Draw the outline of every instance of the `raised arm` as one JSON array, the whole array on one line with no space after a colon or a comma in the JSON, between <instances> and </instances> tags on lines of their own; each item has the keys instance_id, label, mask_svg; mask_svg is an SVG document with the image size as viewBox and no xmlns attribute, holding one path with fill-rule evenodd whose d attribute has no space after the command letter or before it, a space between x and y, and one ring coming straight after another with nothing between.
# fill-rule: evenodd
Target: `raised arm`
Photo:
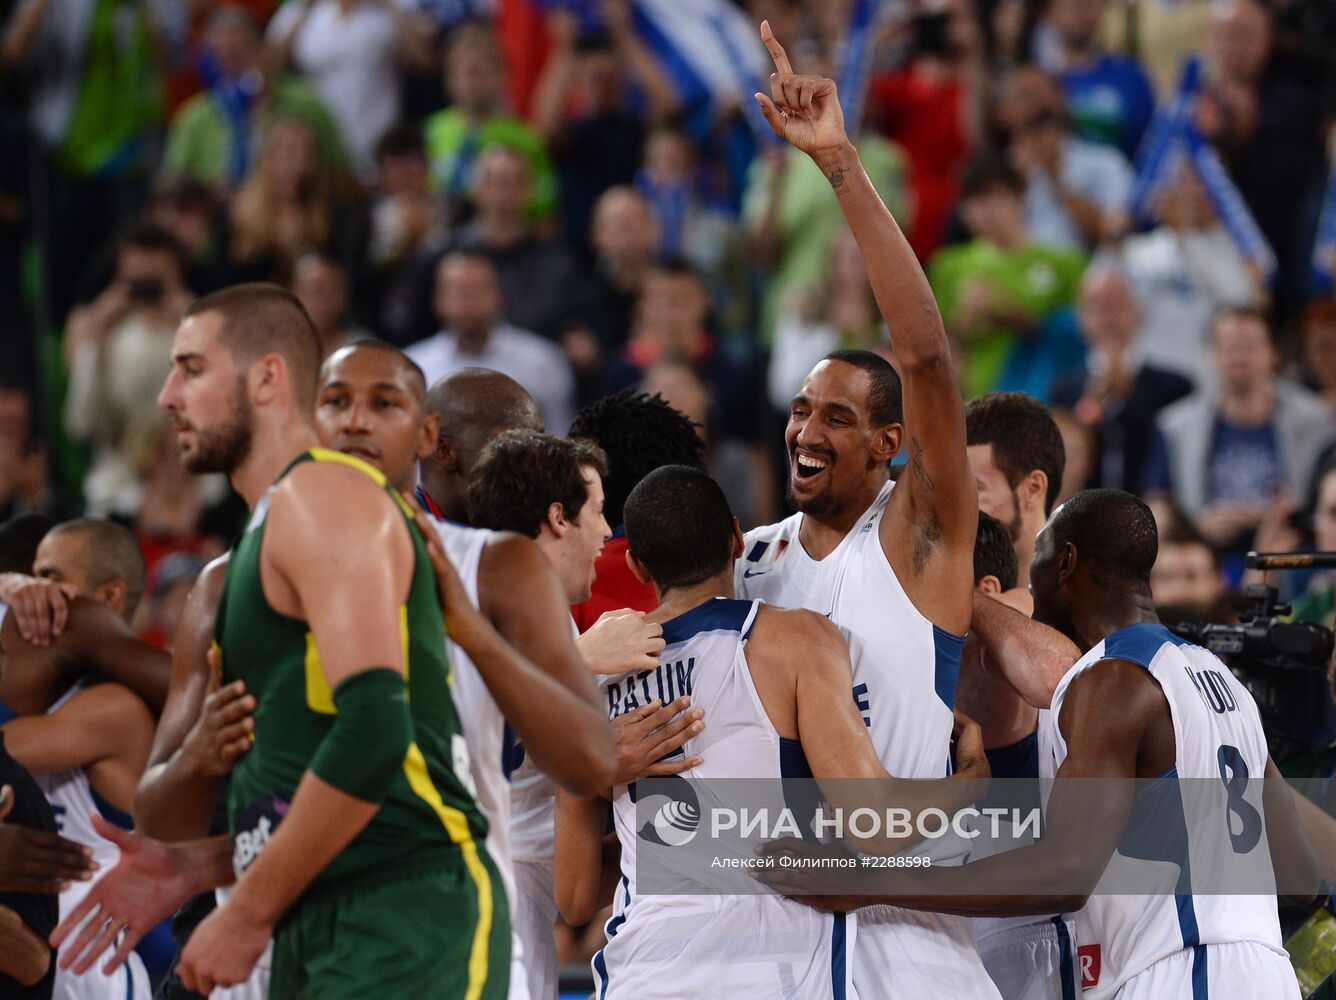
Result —
<instances>
[{"instance_id":1,"label":"raised arm","mask_svg":"<svg viewBox=\"0 0 1336 1000\"><path fill-rule=\"evenodd\" d=\"M472 659L501 711L542 770L571 791L594 795L611 784L616 756L612 730L598 703L593 679L575 652L569 622L570 614L554 572L533 541L518 535L503 535L489 540L483 552L478 572L481 612L474 608L440 544L430 520L420 510L416 514L435 567L451 636ZM514 631L529 645L547 645L535 659L525 655L492 626L493 621ZM559 727L552 724L554 717L563 720Z\"/></svg>"},{"instance_id":2,"label":"raised arm","mask_svg":"<svg viewBox=\"0 0 1336 1000\"><path fill-rule=\"evenodd\" d=\"M975 593L973 597L973 615L970 628L987 650L989 668L998 672L1029 705L1047 710L1059 682L1082 655L1073 642L1059 632L986 595Z\"/></svg>"},{"instance_id":3,"label":"raised arm","mask_svg":"<svg viewBox=\"0 0 1336 1000\"><path fill-rule=\"evenodd\" d=\"M171 679L166 704L155 736L148 767L135 794L134 814L137 828L148 836L171 843L207 835L214 814L220 777L230 769L231 761L197 751L207 746L207 731L199 731L200 740L189 739L203 720L207 699L217 710L213 717L232 725L230 716L253 706L253 699L243 703L244 689L231 684L217 699L207 655L213 641L215 614L226 576L227 556L210 563L200 575L190 593L175 638Z\"/></svg>"},{"instance_id":4,"label":"raised arm","mask_svg":"<svg viewBox=\"0 0 1336 1000\"><path fill-rule=\"evenodd\" d=\"M161 711L165 702L171 670L171 657L164 651L141 641L121 618L109 609L89 599L80 597L71 602L69 617L64 632L52 642L52 647L67 665L88 669L101 677L124 685L148 703L155 713Z\"/></svg>"},{"instance_id":5,"label":"raised arm","mask_svg":"<svg viewBox=\"0 0 1336 1000\"><path fill-rule=\"evenodd\" d=\"M964 633L969 621L968 594L973 583L965 554L972 552L977 524L977 491L967 460L963 404L944 326L928 282L910 246L870 180L846 131L834 81L823 77L795 75L784 50L764 21L760 31L776 67L770 81L772 96L755 95L773 131L810 156L829 181L862 254L878 305L889 327L903 386L904 420L908 437L909 473L900 481L908 485L891 503L908 505L908 517L882 518L881 537L888 556L917 607L933 609L935 623L954 632Z\"/></svg>"}]
</instances>

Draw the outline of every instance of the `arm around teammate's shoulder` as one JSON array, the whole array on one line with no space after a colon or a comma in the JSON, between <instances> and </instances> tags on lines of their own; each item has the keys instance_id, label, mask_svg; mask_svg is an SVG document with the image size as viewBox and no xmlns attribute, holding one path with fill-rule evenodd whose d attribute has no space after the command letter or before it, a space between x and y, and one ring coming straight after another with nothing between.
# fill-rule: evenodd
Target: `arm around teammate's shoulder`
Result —
<instances>
[{"instance_id":1,"label":"arm around teammate's shoulder","mask_svg":"<svg viewBox=\"0 0 1336 1000\"><path fill-rule=\"evenodd\" d=\"M68 621L62 634L52 642L52 647L63 660L71 661L105 679L123 684L138 695L156 712L161 710L166 700L171 671L171 658L167 652L143 642L114 611L90 599L80 597L71 602Z\"/></svg>"},{"instance_id":2,"label":"arm around teammate's shoulder","mask_svg":"<svg viewBox=\"0 0 1336 1000\"><path fill-rule=\"evenodd\" d=\"M60 708L49 714L16 718L4 727L6 750L33 774L53 773L93 765L112 757L122 757L130 766L142 769L155 720L144 701L127 688L117 683L101 683L79 692Z\"/></svg>"}]
</instances>

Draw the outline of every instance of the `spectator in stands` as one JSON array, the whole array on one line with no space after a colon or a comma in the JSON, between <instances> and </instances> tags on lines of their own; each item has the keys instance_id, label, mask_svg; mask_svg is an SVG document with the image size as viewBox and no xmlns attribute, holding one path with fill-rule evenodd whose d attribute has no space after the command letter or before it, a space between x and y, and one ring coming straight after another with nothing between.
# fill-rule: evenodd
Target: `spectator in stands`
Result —
<instances>
[{"instance_id":1,"label":"spectator in stands","mask_svg":"<svg viewBox=\"0 0 1336 1000\"><path fill-rule=\"evenodd\" d=\"M46 271L47 294L54 322L63 322L76 297L79 268L73 263L136 215L147 189L154 139L163 122L162 84L157 53L178 48L185 29L185 7L176 0L149 0L124 6L99 0L25 0L5 7L12 12L0 41L0 59L8 68L22 71L28 77L30 126L39 143L47 176L46 259L52 263Z\"/></svg>"},{"instance_id":2,"label":"spectator in stands","mask_svg":"<svg viewBox=\"0 0 1336 1000\"><path fill-rule=\"evenodd\" d=\"M291 288L310 316L320 338L323 355L327 357L341 347L369 336L368 331L349 323L350 292L348 275L342 263L329 253L317 250L307 250L296 260Z\"/></svg>"},{"instance_id":3,"label":"spectator in stands","mask_svg":"<svg viewBox=\"0 0 1336 1000\"><path fill-rule=\"evenodd\" d=\"M777 329L768 367L767 386L769 402L777 412L786 413L803 380L816 364L831 351L844 348L858 348L889 353L890 343L889 335L873 295L861 253L850 231L846 228L836 238L831 249L828 278L824 283L804 290L783 313Z\"/></svg>"},{"instance_id":4,"label":"spectator in stands","mask_svg":"<svg viewBox=\"0 0 1336 1000\"><path fill-rule=\"evenodd\" d=\"M630 183L640 162L647 128L663 123L677 110L678 98L657 62L640 41L631 25L628 0L613 0L602 5L606 30L585 32L574 10L558 6L547 19L554 45L536 87L530 112L532 123L551 150L560 177L562 226L571 248L582 252L596 201L609 188Z\"/></svg>"},{"instance_id":5,"label":"spectator in stands","mask_svg":"<svg viewBox=\"0 0 1336 1000\"><path fill-rule=\"evenodd\" d=\"M184 177L164 183L145 208L144 219L168 232L179 246L186 262L185 283L196 294L203 295L223 287L229 280L228 267L223 253L221 228L222 204L212 188L200 181Z\"/></svg>"},{"instance_id":6,"label":"spectator in stands","mask_svg":"<svg viewBox=\"0 0 1336 1000\"><path fill-rule=\"evenodd\" d=\"M1047 9L1047 23L1056 38L1056 50L1046 54L1046 68L1057 74L1067 95L1067 102L1078 133L1084 139L1118 147L1128 159L1134 155L1154 111L1155 100L1148 76L1134 59L1108 52L1103 46L1101 35L1108 0L1052 0Z\"/></svg>"},{"instance_id":7,"label":"spectator in stands","mask_svg":"<svg viewBox=\"0 0 1336 1000\"><path fill-rule=\"evenodd\" d=\"M962 385L967 399L1003 387L1030 390L1035 394L1045 394L1070 349L1056 338L1060 328L1050 322L1056 310L1073 303L1085 260L1079 252L1032 243L1026 229L1022 204L1026 184L1015 168L987 153L971 162L963 180L962 217L975 237L971 242L940 250L931 261L928 274L949 331L963 348Z\"/></svg>"},{"instance_id":8,"label":"spectator in stands","mask_svg":"<svg viewBox=\"0 0 1336 1000\"><path fill-rule=\"evenodd\" d=\"M146 612L147 624L142 634L144 641L162 648L172 648L188 596L206 562L202 557L188 552L177 552L163 558L157 565L149 581L148 592L149 599Z\"/></svg>"},{"instance_id":9,"label":"spectator in stands","mask_svg":"<svg viewBox=\"0 0 1336 1000\"><path fill-rule=\"evenodd\" d=\"M378 192L371 211L370 263L377 268L390 268L400 265L421 249L446 242L444 208L440 196L430 190L430 174L420 129L404 122L391 128L377 146Z\"/></svg>"},{"instance_id":10,"label":"spectator in stands","mask_svg":"<svg viewBox=\"0 0 1336 1000\"><path fill-rule=\"evenodd\" d=\"M1203 364L1211 318L1219 308L1249 308L1262 305L1259 284L1226 229L1221 225L1211 201L1193 165L1182 159L1172 173L1170 181L1152 199L1152 213L1158 225L1151 231L1126 237L1115 261L1130 281L1141 307L1142 325L1138 344L1148 363L1178 373L1199 385L1204 377Z\"/></svg>"},{"instance_id":11,"label":"spectator in stands","mask_svg":"<svg viewBox=\"0 0 1336 1000\"><path fill-rule=\"evenodd\" d=\"M1227 554L1226 571L1231 582L1241 576L1243 548L1270 507L1283 499L1291 501L1308 496L1320 456L1336 437L1336 423L1328 407L1308 390L1276 375L1277 356L1265 316L1250 310L1226 309L1219 313L1210 327L1212 357L1220 385L1202 389L1166 409L1157 420L1157 435L1143 485L1146 494L1171 497L1175 506L1192 521L1211 545Z\"/></svg>"},{"instance_id":12,"label":"spectator in stands","mask_svg":"<svg viewBox=\"0 0 1336 1000\"><path fill-rule=\"evenodd\" d=\"M479 156L473 198L478 212L454 239L450 247L486 254L492 261L502 288L505 316L511 323L554 340L559 338L577 272L574 260L565 247L552 238L540 235L525 207L532 202L533 183L528 162L521 152L501 144L487 146Z\"/></svg>"},{"instance_id":13,"label":"spectator in stands","mask_svg":"<svg viewBox=\"0 0 1336 1000\"><path fill-rule=\"evenodd\" d=\"M212 558L222 553L244 523L245 507L231 491L225 476L218 474L203 476L192 475L181 463L172 424L159 420L128 441L125 450L126 461L142 486L142 498L131 522L152 574L161 559L175 552L191 552Z\"/></svg>"},{"instance_id":14,"label":"spectator in stands","mask_svg":"<svg viewBox=\"0 0 1336 1000\"><path fill-rule=\"evenodd\" d=\"M138 542L130 530L116 522L94 519L82 519L62 523L51 529L39 543L33 563L33 575L72 588L75 593L105 606L129 624L134 620L146 586L146 567Z\"/></svg>"},{"instance_id":15,"label":"spectator in stands","mask_svg":"<svg viewBox=\"0 0 1336 1000\"><path fill-rule=\"evenodd\" d=\"M444 196L451 211L457 212L473 188L478 158L483 149L498 144L519 151L529 165L532 186L528 210L535 220L550 217L556 206L556 177L540 135L531 126L504 110L502 91L504 71L500 50L491 28L482 22L470 22L458 27L450 39L444 59L444 82L451 106L430 116L425 123L426 146L436 190Z\"/></svg>"},{"instance_id":16,"label":"spectator in stands","mask_svg":"<svg viewBox=\"0 0 1336 1000\"><path fill-rule=\"evenodd\" d=\"M238 280L273 280L286 284L298 255L308 246L328 245L336 233L336 205L332 178L320 167L314 137L307 125L293 118L272 124L265 137L257 165L231 204L231 263Z\"/></svg>"},{"instance_id":17,"label":"spectator in stands","mask_svg":"<svg viewBox=\"0 0 1336 1000\"><path fill-rule=\"evenodd\" d=\"M574 413L574 378L561 349L535 334L503 321L503 298L495 268L486 254L455 250L444 257L438 266L435 305L442 330L408 349L409 356L422 368L429 385L448 373L463 367L489 368L512 377L532 394L542 410L544 425L549 433L564 434Z\"/></svg>"},{"instance_id":18,"label":"spectator in stands","mask_svg":"<svg viewBox=\"0 0 1336 1000\"><path fill-rule=\"evenodd\" d=\"M246 177L258 153L264 131L274 121L291 118L305 122L315 138L321 167L335 174L347 173L349 166L339 128L316 90L302 77L285 72L264 73L261 29L249 11L227 4L218 8L209 19L202 62L205 89L188 100L177 112L170 123L161 171L163 178L187 178L207 183L221 190L234 190Z\"/></svg>"},{"instance_id":19,"label":"spectator in stands","mask_svg":"<svg viewBox=\"0 0 1336 1000\"><path fill-rule=\"evenodd\" d=\"M1321 301L1310 306L1303 317L1301 360L1311 385L1332 411L1336 415L1336 301Z\"/></svg>"},{"instance_id":20,"label":"spectator in stands","mask_svg":"<svg viewBox=\"0 0 1336 1000\"><path fill-rule=\"evenodd\" d=\"M13 380L3 379L0 383L0 524L17 515L41 510L50 511L55 505L48 478L48 452L46 444L39 437L31 394L27 388Z\"/></svg>"},{"instance_id":21,"label":"spectator in stands","mask_svg":"<svg viewBox=\"0 0 1336 1000\"><path fill-rule=\"evenodd\" d=\"M1055 502L1056 507L1090 484L1094 475L1097 443L1094 432L1074 416L1070 410L1054 408L1051 412L1063 440L1065 459L1061 488Z\"/></svg>"},{"instance_id":22,"label":"spectator in stands","mask_svg":"<svg viewBox=\"0 0 1336 1000\"><path fill-rule=\"evenodd\" d=\"M1278 294L1283 309L1302 293L1307 281L1306 267L1312 244L1311 220L1305 219L1305 207L1315 195L1325 167L1315 89L1298 82L1272 60L1272 15L1260 0L1220 0L1212 5L1206 45L1206 85L1195 106L1195 123L1204 136L1217 147L1233 179L1279 261L1281 282Z\"/></svg>"},{"instance_id":23,"label":"spectator in stands","mask_svg":"<svg viewBox=\"0 0 1336 1000\"><path fill-rule=\"evenodd\" d=\"M1134 178L1128 161L1117 148L1080 139L1072 130L1062 91L1058 83L1034 65L1015 68L1004 80L995 115L997 126L1007 136L1009 156L1026 181L1024 204L1026 227L1034 242L1073 249L1090 248L1120 237L1129 227L1127 205Z\"/></svg>"},{"instance_id":24,"label":"spectator in stands","mask_svg":"<svg viewBox=\"0 0 1336 1000\"><path fill-rule=\"evenodd\" d=\"M1076 313L1078 327L1088 350L1084 373L1062 379L1053 387L1052 402L1071 409L1078 420L1094 432L1095 448L1089 485L1138 492L1159 412L1191 392L1193 383L1176 373L1159 368L1145 360L1144 341L1138 340L1142 314L1125 277L1115 267L1101 264L1090 267L1081 282Z\"/></svg>"},{"instance_id":25,"label":"spectator in stands","mask_svg":"<svg viewBox=\"0 0 1336 1000\"><path fill-rule=\"evenodd\" d=\"M1209 543L1191 525L1179 520L1160 533L1158 553L1150 577L1152 598L1158 608L1170 608L1199 622L1219 619L1221 602L1225 595L1225 583L1216 554Z\"/></svg>"},{"instance_id":26,"label":"spectator in stands","mask_svg":"<svg viewBox=\"0 0 1336 1000\"><path fill-rule=\"evenodd\" d=\"M1328 461L1317 479L1316 502L1313 513L1314 544L1317 551L1336 552L1336 462ZM1336 627L1336 572L1328 572L1315 579L1309 592L1292 602L1295 620L1320 623L1329 628Z\"/></svg>"},{"instance_id":27,"label":"spectator in stands","mask_svg":"<svg viewBox=\"0 0 1336 1000\"><path fill-rule=\"evenodd\" d=\"M873 78L867 98L869 123L904 151L908 164L908 188L913 209L910 224L905 227L909 242L921 260L927 260L941 244L959 195L959 177L969 155L982 144L984 109L988 84L981 30L966 0L925 0L910 24L911 55L905 65Z\"/></svg>"},{"instance_id":28,"label":"spectator in stands","mask_svg":"<svg viewBox=\"0 0 1336 1000\"><path fill-rule=\"evenodd\" d=\"M176 326L194 297L184 284L182 251L165 231L147 225L134 227L121 241L113 280L91 303L72 312L65 334L66 357L71 375L65 406L65 427L70 436L91 445L92 460L84 481L84 495L90 514L133 517L143 496L143 485L126 456L130 443L149 427L162 424L155 402Z\"/></svg>"},{"instance_id":29,"label":"spectator in stands","mask_svg":"<svg viewBox=\"0 0 1336 1000\"><path fill-rule=\"evenodd\" d=\"M304 3L284 3L270 22L267 33L273 65L291 65L311 81L339 123L342 138L357 172L365 178L373 173L375 144L400 115L399 63L410 63L425 67L431 60L431 24L401 3L383 3L378 0L308 0Z\"/></svg>"},{"instance_id":30,"label":"spectator in stands","mask_svg":"<svg viewBox=\"0 0 1336 1000\"><path fill-rule=\"evenodd\" d=\"M621 351L629 339L635 304L653 264L657 235L653 217L646 199L631 187L615 187L602 194L595 207L589 238L595 262L578 287L572 305L572 315L563 339L565 349L581 376L582 394L591 400L597 396L594 381L599 377L606 359Z\"/></svg>"}]
</instances>

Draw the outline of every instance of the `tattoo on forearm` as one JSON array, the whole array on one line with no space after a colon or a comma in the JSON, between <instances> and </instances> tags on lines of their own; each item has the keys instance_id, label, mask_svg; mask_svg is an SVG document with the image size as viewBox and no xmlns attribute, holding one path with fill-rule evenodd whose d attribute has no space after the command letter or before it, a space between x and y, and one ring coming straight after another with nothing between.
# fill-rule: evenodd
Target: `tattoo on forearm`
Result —
<instances>
[{"instance_id":1,"label":"tattoo on forearm","mask_svg":"<svg viewBox=\"0 0 1336 1000\"><path fill-rule=\"evenodd\" d=\"M930 492L935 491L935 483L926 468L924 460L924 450L917 437L911 436L911 462L912 470L918 478L924 490Z\"/></svg>"},{"instance_id":2,"label":"tattoo on forearm","mask_svg":"<svg viewBox=\"0 0 1336 1000\"><path fill-rule=\"evenodd\" d=\"M828 179L833 189L838 189L842 187L844 183L844 172L843 168L836 168L828 175Z\"/></svg>"}]
</instances>

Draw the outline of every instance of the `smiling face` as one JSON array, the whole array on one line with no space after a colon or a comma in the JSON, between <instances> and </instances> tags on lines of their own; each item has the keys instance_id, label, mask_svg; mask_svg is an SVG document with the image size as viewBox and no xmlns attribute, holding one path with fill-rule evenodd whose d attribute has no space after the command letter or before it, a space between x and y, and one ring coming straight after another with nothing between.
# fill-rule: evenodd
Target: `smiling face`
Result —
<instances>
[{"instance_id":1,"label":"smiling face","mask_svg":"<svg viewBox=\"0 0 1336 1000\"><path fill-rule=\"evenodd\" d=\"M412 490L416 461L429 455L435 440L434 428L427 427L425 404L420 387L415 389L410 369L394 352L377 348L353 347L336 352L324 365L315 410L315 426L323 445L358 458L374 466L401 490Z\"/></svg>"},{"instance_id":2,"label":"smiling face","mask_svg":"<svg viewBox=\"0 0 1336 1000\"><path fill-rule=\"evenodd\" d=\"M193 473L220 472L229 473L245 460L250 451L252 436L252 409L244 374L222 343L223 319L218 312L206 311L186 318L177 329L173 344L171 369L157 400L159 407L167 411L176 431L176 440L183 465Z\"/></svg>"},{"instance_id":3,"label":"smiling face","mask_svg":"<svg viewBox=\"0 0 1336 1000\"><path fill-rule=\"evenodd\" d=\"M884 467L898 449L903 430L900 424L876 426L870 415L871 376L862 369L842 361L823 360L812 370L792 402L785 437L790 460L789 499L795 508L820 521L837 519L853 504L866 504L872 478L880 482Z\"/></svg>"}]
</instances>

